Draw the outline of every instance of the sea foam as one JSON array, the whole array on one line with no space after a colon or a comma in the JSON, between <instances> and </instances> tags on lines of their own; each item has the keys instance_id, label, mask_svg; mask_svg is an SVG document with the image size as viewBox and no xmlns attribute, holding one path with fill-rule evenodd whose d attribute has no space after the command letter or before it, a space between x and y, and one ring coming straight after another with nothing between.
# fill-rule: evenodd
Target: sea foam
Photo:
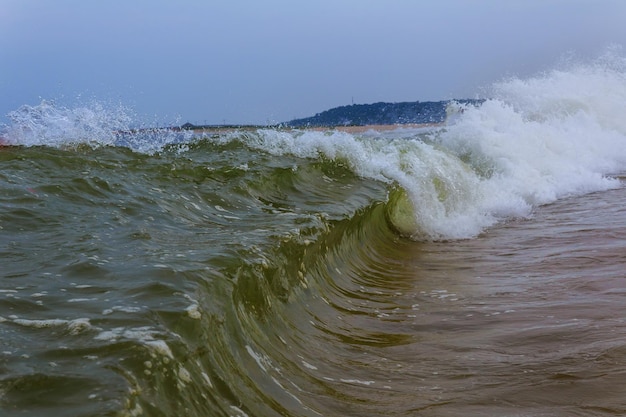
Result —
<instances>
[{"instance_id":1,"label":"sea foam","mask_svg":"<svg viewBox=\"0 0 626 417\"><path fill-rule=\"evenodd\" d=\"M96 101L71 107L66 106L47 100L42 100L38 105L24 105L8 114L9 124L0 127L0 137L4 144L24 146L46 146L64 148L85 144L93 147L106 146L124 146L141 153L152 154L160 151L169 144L188 141L193 133L168 127L145 127L131 109L121 104L106 104Z\"/></svg>"},{"instance_id":2,"label":"sea foam","mask_svg":"<svg viewBox=\"0 0 626 417\"><path fill-rule=\"evenodd\" d=\"M622 116L626 111L626 73L623 60L619 55L609 54L591 63L572 65L568 68L550 71L528 79L511 79L495 83L485 101L479 106L461 106L452 123L434 128L430 132L403 130L390 134L355 136L344 132L286 131L264 130L243 139L239 136L223 137L215 140L243 140L247 146L277 155L290 154L305 158L323 157L344 163L360 176L399 185L410 202L412 219L406 219L406 204L398 197L391 202L399 207L391 209L396 228L415 239L453 239L474 237L500 220L530 216L537 207L567 197L619 187L620 181L613 177L626 171L626 123Z\"/></svg>"},{"instance_id":3,"label":"sea foam","mask_svg":"<svg viewBox=\"0 0 626 417\"><path fill-rule=\"evenodd\" d=\"M390 184L389 213L396 229L414 239L453 239L474 237L499 221L512 218L530 216L537 207L563 198L619 187L620 181L615 178L626 170L626 70L626 59L614 48L593 62L572 64L528 78L511 78L495 83L479 105L458 105L456 114L443 126L415 129L399 129L393 132L356 134L334 131L263 129L203 136L166 129L131 129L133 119L123 107L108 108L98 104L70 109L44 101L36 106L24 106L9 115L12 123L4 128L3 134L11 144L58 146L79 143L130 147L134 152L151 153L162 151L168 144L201 140L218 145L237 141L249 149L276 155L291 155L306 159L325 158L345 165L360 177ZM398 194L394 192L398 187L403 191Z\"/></svg>"},{"instance_id":4,"label":"sea foam","mask_svg":"<svg viewBox=\"0 0 626 417\"><path fill-rule=\"evenodd\" d=\"M447 127L438 139L439 143L460 157L467 158L482 175L481 186L483 197L481 210L506 217L529 214L533 208L566 197L618 187L621 182L610 175L620 175L626 168L626 124L621 116L626 109L626 72L621 58L603 58L591 64L574 66L566 70L556 70L525 80L513 79L495 84L491 98L477 108L467 108L454 125Z\"/></svg>"}]
</instances>

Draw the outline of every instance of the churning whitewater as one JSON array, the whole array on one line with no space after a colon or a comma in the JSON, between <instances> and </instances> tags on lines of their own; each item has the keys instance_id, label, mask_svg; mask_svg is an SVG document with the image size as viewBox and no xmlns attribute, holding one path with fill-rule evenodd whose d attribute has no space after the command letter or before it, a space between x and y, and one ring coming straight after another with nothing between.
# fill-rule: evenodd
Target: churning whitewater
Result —
<instances>
[{"instance_id":1,"label":"churning whitewater","mask_svg":"<svg viewBox=\"0 0 626 417\"><path fill-rule=\"evenodd\" d=\"M358 136L340 132L288 131L273 129L205 136L165 129L145 129L132 133L132 119L122 106L107 112L101 105L68 109L44 102L37 106L24 106L9 115L13 123L4 129L9 144L28 146L50 146L62 148L84 144L95 146L126 146L135 152L152 154L161 152L174 143L180 153L187 146L202 141L218 145L237 143L253 151L277 156L292 155L302 159L324 158L347 166L355 175L391 185L390 189L399 190L398 209L391 208L391 217L400 233L418 239L452 239L473 237L498 221L530 215L535 207L555 201L560 198L613 188L620 184L610 175L622 172L626 159L624 140L626 123L621 115L626 95L622 58L607 56L593 64L574 67L568 71L556 70L536 78L525 80L513 79L493 86L493 95L478 107L457 105L455 121L442 127L415 129L400 129L387 134L371 132Z\"/></svg>"},{"instance_id":2,"label":"churning whitewater","mask_svg":"<svg viewBox=\"0 0 626 417\"><path fill-rule=\"evenodd\" d=\"M626 408L623 380L626 358L624 284L626 132L626 64L619 54L608 54L591 63L575 64L527 79L510 79L495 84L480 105L450 104L446 124L353 134L337 130L245 129L219 133L140 128L128 108L95 104L71 108L48 101L14 110L0 133L7 146L0 147L0 410L9 415L292 416L624 415Z\"/></svg>"}]
</instances>

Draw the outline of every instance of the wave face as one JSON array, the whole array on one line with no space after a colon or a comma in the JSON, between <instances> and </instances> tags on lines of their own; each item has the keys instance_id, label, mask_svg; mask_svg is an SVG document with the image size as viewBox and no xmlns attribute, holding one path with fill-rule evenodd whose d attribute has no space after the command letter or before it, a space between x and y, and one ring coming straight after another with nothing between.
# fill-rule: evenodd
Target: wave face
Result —
<instances>
[{"instance_id":1,"label":"wave face","mask_svg":"<svg viewBox=\"0 0 626 417\"><path fill-rule=\"evenodd\" d=\"M480 106L458 106L446 125L359 134L329 131L259 129L217 133L181 132L170 129L134 129L127 109L93 106L69 109L47 102L15 110L0 134L10 146L0 148L0 341L0 411L21 410L32 414L237 416L402 415L445 409L441 415L460 415L471 408L481 415L501 395L505 404L541 404L533 392L545 378L599 380L615 372L570 371L575 355L596 357L594 366L614 367L625 351L614 337L608 346L585 339L593 321L533 323L537 317L559 317L558 302L539 303L523 285L541 288L540 271L511 273L497 254L506 253L507 262L522 256L516 218L548 227L550 218L535 218L548 204L566 212L568 199L620 191L620 177L626 169L626 67L621 57L607 55L595 62L548 72L534 78L499 82ZM584 343L575 350L543 357L540 352L561 352L545 343L556 330L564 342L570 327ZM603 409L619 415L622 396L610 397L609 380L589 397L606 399ZM577 299L581 315L589 306L573 296L589 286L562 284L563 299ZM578 412L555 400L536 414ZM536 246L519 264L529 267L543 252ZM602 275L624 267L597 260ZM486 285L490 276L498 277L497 292ZM493 317L521 312L510 321ZM509 397L514 390L534 400ZM606 290L605 301L622 293ZM568 251L548 248L551 257ZM515 339L515 332L524 328L524 338Z\"/></svg>"}]
</instances>

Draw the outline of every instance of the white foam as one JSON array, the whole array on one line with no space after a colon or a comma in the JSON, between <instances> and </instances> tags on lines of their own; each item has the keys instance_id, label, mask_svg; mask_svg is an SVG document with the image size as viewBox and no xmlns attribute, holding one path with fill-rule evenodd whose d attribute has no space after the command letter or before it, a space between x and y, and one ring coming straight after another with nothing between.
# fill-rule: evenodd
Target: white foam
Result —
<instances>
[{"instance_id":1,"label":"white foam","mask_svg":"<svg viewBox=\"0 0 626 417\"><path fill-rule=\"evenodd\" d=\"M357 384L369 386L370 385L375 384L375 381L369 381L371 380L364 381L366 380L350 379L340 379L341 382L351 384Z\"/></svg>"},{"instance_id":2,"label":"white foam","mask_svg":"<svg viewBox=\"0 0 626 417\"><path fill-rule=\"evenodd\" d=\"M136 117L130 108L117 104L107 104L95 101L80 104L73 107L68 107L44 99L38 105L24 105L7 115L11 123L2 129L2 135L9 144L27 146L43 145L57 147L63 147L87 144L91 146L112 145L129 147L138 152L150 154L160 151L168 144L189 140L193 132L164 128L137 129Z\"/></svg>"},{"instance_id":3,"label":"white foam","mask_svg":"<svg viewBox=\"0 0 626 417\"><path fill-rule=\"evenodd\" d=\"M46 328L62 326L68 323L68 320L60 319L22 319L17 318L13 319L14 323L25 327L40 328Z\"/></svg>"},{"instance_id":4,"label":"white foam","mask_svg":"<svg viewBox=\"0 0 626 417\"><path fill-rule=\"evenodd\" d=\"M210 378L206 372L202 371L201 373L201 377L202 377L204 382L209 388L213 388L213 384ZM198 364L199 368L201 368L200 364L199 366Z\"/></svg>"},{"instance_id":5,"label":"white foam","mask_svg":"<svg viewBox=\"0 0 626 417\"><path fill-rule=\"evenodd\" d=\"M268 359L254 351L250 345L246 345L245 347L250 356L253 358L258 365L264 372L268 372Z\"/></svg>"},{"instance_id":6,"label":"white foam","mask_svg":"<svg viewBox=\"0 0 626 417\"><path fill-rule=\"evenodd\" d=\"M608 62L606 57L592 64L575 66L567 70L556 70L528 80L514 79L494 85L494 97L478 108L468 108L461 118L440 137L440 143L459 155L469 156L475 166L483 165L492 171L489 177L481 181L480 186L483 196L479 210L502 216L515 216L528 214L532 208L564 197L605 190L619 186L619 181L609 176L626 171L626 123L623 115L626 110L626 72L620 57Z\"/></svg>"},{"instance_id":7,"label":"white foam","mask_svg":"<svg viewBox=\"0 0 626 417\"><path fill-rule=\"evenodd\" d=\"M159 335L159 331L147 326L131 328L119 327L104 331L102 331L94 337L95 340L106 341L116 341L122 339L136 341L151 349L154 353L164 357L166 359L173 359L174 357L172 352L166 341L160 339L156 339L155 336Z\"/></svg>"},{"instance_id":8,"label":"white foam","mask_svg":"<svg viewBox=\"0 0 626 417\"><path fill-rule=\"evenodd\" d=\"M12 317L13 324L14 323L21 326L39 329L66 326L70 334L75 335L93 329L89 319L87 318L80 318L71 320L59 319L25 319L14 317ZM0 322L8 320L0 318Z\"/></svg>"},{"instance_id":9,"label":"white foam","mask_svg":"<svg viewBox=\"0 0 626 417\"><path fill-rule=\"evenodd\" d=\"M400 204L393 216L400 231L416 238L442 239L474 237L498 221L508 218L529 216L536 207L562 198L619 187L620 182L610 176L626 171L626 77L626 59L612 52L591 63L573 65L568 68L551 71L530 79L511 79L495 84L488 100L478 107L466 107L456 115L455 123L432 131L429 135L405 136L406 132L398 132L395 136L355 136L347 133L301 132L266 130L243 137L219 137L216 141L245 140L247 145L277 155L290 154L303 158L317 158L321 156L344 163L360 176L400 185L409 201ZM405 217L412 212L413 219Z\"/></svg>"},{"instance_id":10,"label":"white foam","mask_svg":"<svg viewBox=\"0 0 626 417\"><path fill-rule=\"evenodd\" d=\"M92 326L88 318L80 318L73 320L69 321L67 325L70 334L75 335L79 334L92 329Z\"/></svg>"},{"instance_id":11,"label":"white foam","mask_svg":"<svg viewBox=\"0 0 626 417\"><path fill-rule=\"evenodd\" d=\"M66 301L69 303L79 303L84 302L95 301L99 299L97 298L73 298Z\"/></svg>"},{"instance_id":12,"label":"white foam","mask_svg":"<svg viewBox=\"0 0 626 417\"><path fill-rule=\"evenodd\" d=\"M127 109L120 106L108 109L99 103L92 103L88 105L70 108L55 104L54 102L43 100L40 104L33 106L25 105L7 115L11 122L7 129L6 138L12 143L27 146L45 145L52 146L61 146L71 143L85 142L89 143L112 144L115 138L115 131L128 130L131 119Z\"/></svg>"},{"instance_id":13,"label":"white foam","mask_svg":"<svg viewBox=\"0 0 626 417\"><path fill-rule=\"evenodd\" d=\"M238 407L233 405L231 405L230 408L232 410L237 414L232 415L232 417L248 417L248 414L246 413Z\"/></svg>"},{"instance_id":14,"label":"white foam","mask_svg":"<svg viewBox=\"0 0 626 417\"><path fill-rule=\"evenodd\" d=\"M174 358L172 351L164 340L144 340L143 343L151 348L155 352L162 356L172 359Z\"/></svg>"},{"instance_id":15,"label":"white foam","mask_svg":"<svg viewBox=\"0 0 626 417\"><path fill-rule=\"evenodd\" d=\"M400 186L404 193L392 217L400 231L417 239L471 238L502 219L529 216L536 207L566 197L618 187L620 181L609 176L626 171L626 62L620 51L612 50L593 62L575 64L526 79L513 78L494 84L485 102L477 107L466 106L454 115L454 123L440 129L400 130L383 134L354 135L340 132L291 131L268 129L244 133L239 132L203 138L214 143L244 142L246 146L275 155L292 155L302 158L323 158L340 162L362 177ZM8 140L25 145L43 144L59 147L68 140L117 144L115 130L127 130L131 122L126 110L95 105L70 109L43 102L35 107L26 106L10 114L12 123L8 128ZM128 138L126 145L140 152L153 152L178 139L165 132L155 132L152 136ZM188 311L193 318L200 312L192 306ZM222 206L215 206L216 210L227 212Z\"/></svg>"},{"instance_id":16,"label":"white foam","mask_svg":"<svg viewBox=\"0 0 626 417\"><path fill-rule=\"evenodd\" d=\"M202 314L199 305L194 303L190 305L185 309L189 317L197 320L201 319Z\"/></svg>"},{"instance_id":17,"label":"white foam","mask_svg":"<svg viewBox=\"0 0 626 417\"><path fill-rule=\"evenodd\" d=\"M180 366L178 372L178 377L181 382L186 383L191 383L192 381L191 375L187 369L182 366Z\"/></svg>"},{"instance_id":18,"label":"white foam","mask_svg":"<svg viewBox=\"0 0 626 417\"><path fill-rule=\"evenodd\" d=\"M136 313L141 311L142 309L141 307L133 306L113 306L113 307L103 310L102 313L104 315L109 315L115 312Z\"/></svg>"}]
</instances>

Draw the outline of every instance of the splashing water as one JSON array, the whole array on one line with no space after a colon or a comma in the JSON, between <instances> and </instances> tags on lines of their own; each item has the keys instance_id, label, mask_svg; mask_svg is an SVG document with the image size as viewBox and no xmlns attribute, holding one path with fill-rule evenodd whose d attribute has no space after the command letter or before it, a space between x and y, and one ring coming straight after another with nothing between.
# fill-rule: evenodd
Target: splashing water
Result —
<instances>
[{"instance_id":1,"label":"splashing water","mask_svg":"<svg viewBox=\"0 0 626 417\"><path fill-rule=\"evenodd\" d=\"M36 106L24 105L18 109L9 113L10 125L6 127L6 135L12 143L27 146L45 145L50 146L61 146L71 143L82 142L104 144L113 144L115 139L115 132L129 130L133 120L126 108L121 106L113 109L105 109L101 104L95 103L88 107L67 108L45 100Z\"/></svg>"},{"instance_id":2,"label":"splashing water","mask_svg":"<svg viewBox=\"0 0 626 417\"><path fill-rule=\"evenodd\" d=\"M448 125L359 134L271 129L210 133L138 128L128 109L95 105L67 108L48 102L16 109L2 133L14 146L0 150L0 414L160 416L364 416L565 415L626 416L624 377L626 361L625 283L626 189L619 183L626 171L625 72L619 57L548 72L532 79L500 81L480 107L461 107Z\"/></svg>"},{"instance_id":3,"label":"splashing water","mask_svg":"<svg viewBox=\"0 0 626 417\"><path fill-rule=\"evenodd\" d=\"M180 132L170 128L146 128L138 125L136 117L130 109L122 105L106 106L96 101L88 105L70 108L56 104L52 101L43 100L40 104L34 106L24 105L8 114L10 123L1 130L7 145L67 147L84 144L92 146L125 146L144 153L155 153L168 144L188 140L191 136L186 132Z\"/></svg>"},{"instance_id":4,"label":"splashing water","mask_svg":"<svg viewBox=\"0 0 626 417\"><path fill-rule=\"evenodd\" d=\"M206 135L172 129L134 129L132 113L123 106L108 108L98 104L84 107L68 108L44 101L36 106L24 106L8 115L11 121L4 134L9 143L27 146L41 145L59 147L79 144L125 146L136 152L153 154L172 144L183 144L179 148L183 153L188 145L201 140L216 144L239 143L256 151L278 156L291 155L306 159L324 158L349 167L356 175L399 187L403 191L389 201L398 201L399 212L391 205L389 212L395 228L414 239L452 239L473 237L503 219L530 216L535 208L562 198L618 187L619 181L610 176L623 172L626 165L626 122L624 117L626 98L626 66L624 58L613 49L592 63L571 65L565 69L553 70L529 79L511 79L495 83L489 96L480 106L457 106L461 111L451 116L448 125L421 129L402 129L389 133L349 134L350 133L265 129Z\"/></svg>"}]
</instances>

